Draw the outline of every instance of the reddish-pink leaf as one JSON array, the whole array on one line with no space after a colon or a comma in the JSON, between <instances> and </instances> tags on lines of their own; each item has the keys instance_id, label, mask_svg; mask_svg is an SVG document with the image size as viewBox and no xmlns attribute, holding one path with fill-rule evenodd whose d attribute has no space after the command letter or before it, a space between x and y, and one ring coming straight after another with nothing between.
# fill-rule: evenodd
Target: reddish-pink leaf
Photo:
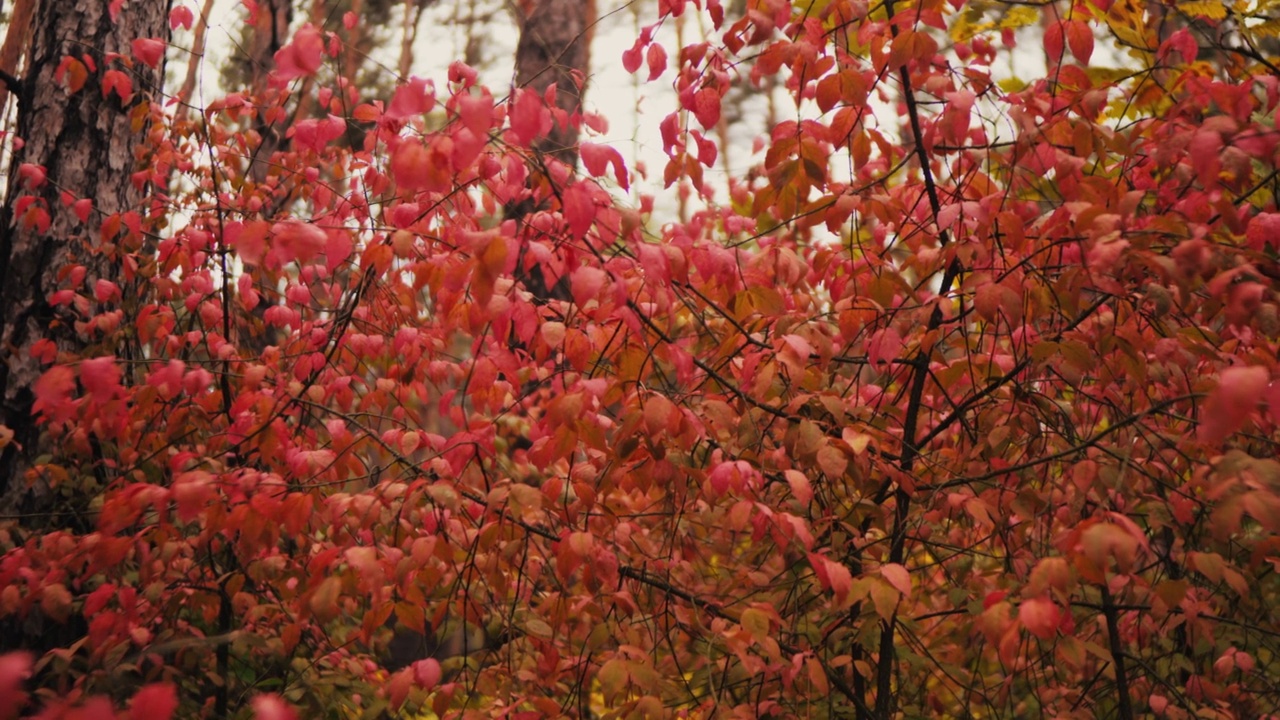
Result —
<instances>
[{"instance_id":1,"label":"reddish-pink leaf","mask_svg":"<svg viewBox=\"0 0 1280 720\"><path fill-rule=\"evenodd\" d=\"M629 73L634 73L638 70L642 63L644 46L642 39L637 39L634 45L630 48L622 53L622 61L624 69Z\"/></svg>"},{"instance_id":2,"label":"reddish-pink leaf","mask_svg":"<svg viewBox=\"0 0 1280 720\"><path fill-rule=\"evenodd\" d=\"M122 104L126 104L132 99L133 93L132 79L127 74L119 70L109 69L103 75L101 87L104 99L113 93L117 95Z\"/></svg>"},{"instance_id":3,"label":"reddish-pink leaf","mask_svg":"<svg viewBox=\"0 0 1280 720\"><path fill-rule=\"evenodd\" d=\"M390 169L392 177L400 187L412 192L426 189L431 183L430 157L428 151L421 143L414 140L410 139L401 142L392 155Z\"/></svg>"},{"instance_id":4,"label":"reddish-pink leaf","mask_svg":"<svg viewBox=\"0 0 1280 720\"><path fill-rule=\"evenodd\" d=\"M890 327L876 332L868 342L867 351L868 358L873 365L884 365L898 359L903 347L903 341L901 336L895 328Z\"/></svg>"},{"instance_id":5,"label":"reddish-pink leaf","mask_svg":"<svg viewBox=\"0 0 1280 720\"><path fill-rule=\"evenodd\" d=\"M102 303L117 301L121 298L121 291L118 285L110 280L98 279L94 285L94 299Z\"/></svg>"},{"instance_id":6,"label":"reddish-pink leaf","mask_svg":"<svg viewBox=\"0 0 1280 720\"><path fill-rule=\"evenodd\" d=\"M1094 37L1092 28L1090 24L1081 20L1071 20L1065 22L1065 31L1067 43L1073 55L1081 65L1088 65L1094 46Z\"/></svg>"},{"instance_id":7,"label":"reddish-pink leaf","mask_svg":"<svg viewBox=\"0 0 1280 720\"><path fill-rule=\"evenodd\" d=\"M1019 606L1018 612L1019 622L1035 637L1046 640L1051 639L1055 636L1061 620L1060 608L1049 598L1042 596L1023 601Z\"/></svg>"},{"instance_id":8,"label":"reddish-pink leaf","mask_svg":"<svg viewBox=\"0 0 1280 720\"><path fill-rule=\"evenodd\" d=\"M323 118L310 118L300 122L292 128L291 135L297 145L302 148L310 149L318 153L323 151L327 144L343 135L346 130L346 122L340 117L333 115Z\"/></svg>"},{"instance_id":9,"label":"reddish-pink leaf","mask_svg":"<svg viewBox=\"0 0 1280 720\"><path fill-rule=\"evenodd\" d=\"M660 123L660 130L663 140L664 152L671 156L673 147L679 146L679 136L680 128L679 117L675 112L666 116Z\"/></svg>"},{"instance_id":10,"label":"reddish-pink leaf","mask_svg":"<svg viewBox=\"0 0 1280 720\"><path fill-rule=\"evenodd\" d=\"M271 230L273 238L271 256L282 265L291 262L305 263L316 257L325 249L328 239L325 231L313 224L294 221L289 221L275 224Z\"/></svg>"},{"instance_id":11,"label":"reddish-pink leaf","mask_svg":"<svg viewBox=\"0 0 1280 720\"><path fill-rule=\"evenodd\" d=\"M75 374L70 367L56 366L45 372L35 384L33 411L54 422L64 422L74 415L75 408L71 401L76 387Z\"/></svg>"},{"instance_id":12,"label":"reddish-pink leaf","mask_svg":"<svg viewBox=\"0 0 1280 720\"><path fill-rule=\"evenodd\" d=\"M486 137L493 125L494 113L494 104L492 96L488 92L480 93L473 92L462 95L458 98L458 112L463 125L478 137Z\"/></svg>"},{"instance_id":13,"label":"reddish-pink leaf","mask_svg":"<svg viewBox=\"0 0 1280 720\"><path fill-rule=\"evenodd\" d=\"M27 652L14 652L0 655L0 720L6 720L19 717L29 697L23 689L23 685L32 672L33 657Z\"/></svg>"},{"instance_id":14,"label":"reddish-pink leaf","mask_svg":"<svg viewBox=\"0 0 1280 720\"><path fill-rule=\"evenodd\" d=\"M852 576L848 568L841 563L836 562L816 553L810 553L808 557L811 565L815 571L815 575L823 589L833 591L838 605L843 605L848 598L852 589Z\"/></svg>"},{"instance_id":15,"label":"reddish-pink leaf","mask_svg":"<svg viewBox=\"0 0 1280 720\"><path fill-rule=\"evenodd\" d=\"M1258 406L1270 381L1270 373L1262 366L1228 368L1221 373L1218 386L1213 390L1203 408L1197 433L1200 440L1213 443L1220 442L1240 428Z\"/></svg>"},{"instance_id":16,"label":"reddish-pink leaf","mask_svg":"<svg viewBox=\"0 0 1280 720\"><path fill-rule=\"evenodd\" d=\"M266 240L271 226L264 221L255 220L247 223L236 221L226 224L224 240L228 246L234 249L244 262L252 264L260 264L266 249Z\"/></svg>"},{"instance_id":17,"label":"reddish-pink leaf","mask_svg":"<svg viewBox=\"0 0 1280 720\"><path fill-rule=\"evenodd\" d=\"M435 104L434 89L428 81L415 76L396 88L392 100L386 110L385 115L390 118L399 120L419 116L431 111Z\"/></svg>"},{"instance_id":18,"label":"reddish-pink leaf","mask_svg":"<svg viewBox=\"0 0 1280 720\"><path fill-rule=\"evenodd\" d=\"M704 88L693 95L692 109L700 124L707 129L713 129L718 125L721 111L721 95L712 88Z\"/></svg>"},{"instance_id":19,"label":"reddish-pink leaf","mask_svg":"<svg viewBox=\"0 0 1280 720\"><path fill-rule=\"evenodd\" d=\"M131 48L134 56L150 67L156 68L163 59L167 44L162 40L155 38L140 38L131 41Z\"/></svg>"},{"instance_id":20,"label":"reddish-pink leaf","mask_svg":"<svg viewBox=\"0 0 1280 720\"><path fill-rule=\"evenodd\" d=\"M577 182L563 192L563 214L573 236L580 239L588 232L595 220L596 207L590 190L585 182Z\"/></svg>"},{"instance_id":21,"label":"reddish-pink leaf","mask_svg":"<svg viewBox=\"0 0 1280 720\"><path fill-rule=\"evenodd\" d=\"M324 39L320 31L312 25L308 24L298 30L289 44L277 51L274 58L276 66L275 75L279 80L288 81L304 76L315 74L322 65L325 48Z\"/></svg>"},{"instance_id":22,"label":"reddish-pink leaf","mask_svg":"<svg viewBox=\"0 0 1280 720\"><path fill-rule=\"evenodd\" d=\"M803 505L807 506L811 501L813 496L813 492L810 481L806 475L796 470L788 469L784 473L793 494L797 500Z\"/></svg>"},{"instance_id":23,"label":"reddish-pink leaf","mask_svg":"<svg viewBox=\"0 0 1280 720\"><path fill-rule=\"evenodd\" d=\"M66 86L73 95L81 90L88 76L88 71L84 64L78 60L69 56L64 56L54 74L55 81Z\"/></svg>"},{"instance_id":24,"label":"reddish-pink leaf","mask_svg":"<svg viewBox=\"0 0 1280 720\"><path fill-rule=\"evenodd\" d=\"M1246 232L1246 239L1250 248L1259 252L1265 248L1280 249L1280 213L1268 212L1261 212L1250 219Z\"/></svg>"},{"instance_id":25,"label":"reddish-pink leaf","mask_svg":"<svg viewBox=\"0 0 1280 720\"><path fill-rule=\"evenodd\" d=\"M159 683L145 686L135 694L130 705L130 717L134 720L169 720L178 706L177 690L172 683Z\"/></svg>"},{"instance_id":26,"label":"reddish-pink leaf","mask_svg":"<svg viewBox=\"0 0 1280 720\"><path fill-rule=\"evenodd\" d=\"M895 588L904 596L910 596L912 588L911 580L908 570L900 564L896 563L888 563L881 566L880 571L881 575Z\"/></svg>"},{"instance_id":27,"label":"reddish-pink leaf","mask_svg":"<svg viewBox=\"0 0 1280 720\"><path fill-rule=\"evenodd\" d=\"M116 364L114 355L83 360L80 365L80 381L91 398L96 403L106 403L113 399L121 392L120 379L122 375L120 367Z\"/></svg>"},{"instance_id":28,"label":"reddish-pink leaf","mask_svg":"<svg viewBox=\"0 0 1280 720\"><path fill-rule=\"evenodd\" d=\"M194 15L191 9L185 5L181 4L172 8L169 15L169 22L171 30L175 30L180 27L190 30L194 22Z\"/></svg>"},{"instance_id":29,"label":"reddish-pink leaf","mask_svg":"<svg viewBox=\"0 0 1280 720\"><path fill-rule=\"evenodd\" d=\"M41 166L30 163L22 163L19 167L16 174L26 188L30 190L37 190L44 186L47 181L47 177L45 169Z\"/></svg>"},{"instance_id":30,"label":"reddish-pink leaf","mask_svg":"<svg viewBox=\"0 0 1280 720\"><path fill-rule=\"evenodd\" d=\"M657 43L652 43L649 47L646 53L646 61L649 71L648 81L652 81L656 79L666 70L667 64L667 53L661 44Z\"/></svg>"},{"instance_id":31,"label":"reddish-pink leaf","mask_svg":"<svg viewBox=\"0 0 1280 720\"><path fill-rule=\"evenodd\" d=\"M1065 49L1065 34L1064 21L1050 22L1045 30L1043 39L1046 55L1051 63L1056 63L1061 62Z\"/></svg>"},{"instance_id":32,"label":"reddish-pink leaf","mask_svg":"<svg viewBox=\"0 0 1280 720\"><path fill-rule=\"evenodd\" d=\"M93 206L93 200L88 198L77 200L72 204L73 211L81 222L87 222L92 212Z\"/></svg>"},{"instance_id":33,"label":"reddish-pink leaf","mask_svg":"<svg viewBox=\"0 0 1280 720\"><path fill-rule=\"evenodd\" d=\"M609 278L608 274L605 270L592 266L582 266L573 271L570 278L571 284L571 290L575 303L582 307L592 300L600 300L601 292Z\"/></svg>"},{"instance_id":34,"label":"reddish-pink leaf","mask_svg":"<svg viewBox=\"0 0 1280 720\"><path fill-rule=\"evenodd\" d=\"M418 661L413 664L413 672L414 682L421 688L425 690L432 690L439 684L443 676L442 669L439 661L434 658L427 659Z\"/></svg>"},{"instance_id":35,"label":"reddish-pink leaf","mask_svg":"<svg viewBox=\"0 0 1280 720\"><path fill-rule=\"evenodd\" d=\"M517 143L524 147L528 147L537 139L546 135L552 127L551 115L542 97L537 93L528 89L516 90L516 96L510 111L510 126Z\"/></svg>"},{"instance_id":36,"label":"reddish-pink leaf","mask_svg":"<svg viewBox=\"0 0 1280 720\"><path fill-rule=\"evenodd\" d=\"M626 191L629 187L628 176L624 162L619 151L611 146L599 145L593 143L583 142L580 146L580 155L585 169L592 175L598 177L605 174L609 166L612 166L614 177L619 186Z\"/></svg>"},{"instance_id":37,"label":"reddish-pink leaf","mask_svg":"<svg viewBox=\"0 0 1280 720\"><path fill-rule=\"evenodd\" d=\"M258 694L249 702L254 714L255 720L297 720L297 715L294 709L276 694Z\"/></svg>"}]
</instances>

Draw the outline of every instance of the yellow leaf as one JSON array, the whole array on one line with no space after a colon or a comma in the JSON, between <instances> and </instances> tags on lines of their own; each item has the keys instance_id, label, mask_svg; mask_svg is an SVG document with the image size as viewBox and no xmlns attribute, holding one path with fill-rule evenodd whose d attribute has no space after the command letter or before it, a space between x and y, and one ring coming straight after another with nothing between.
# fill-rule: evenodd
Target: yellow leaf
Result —
<instances>
[{"instance_id":1,"label":"yellow leaf","mask_svg":"<svg viewBox=\"0 0 1280 720\"><path fill-rule=\"evenodd\" d=\"M766 613L753 607L744 611L741 617L740 624L751 636L756 641L760 641L767 637L770 627L770 621Z\"/></svg>"},{"instance_id":2,"label":"yellow leaf","mask_svg":"<svg viewBox=\"0 0 1280 720\"><path fill-rule=\"evenodd\" d=\"M1192 0L1189 2L1183 2L1178 4L1178 9L1182 12L1194 17L1201 17L1218 20L1224 19L1228 13L1227 5L1219 0Z\"/></svg>"}]
</instances>

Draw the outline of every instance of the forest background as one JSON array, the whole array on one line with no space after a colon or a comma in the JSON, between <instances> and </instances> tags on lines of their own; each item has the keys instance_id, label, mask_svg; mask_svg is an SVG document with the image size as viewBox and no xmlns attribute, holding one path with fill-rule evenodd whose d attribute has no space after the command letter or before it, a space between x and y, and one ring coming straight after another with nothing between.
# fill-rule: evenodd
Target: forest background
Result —
<instances>
[{"instance_id":1,"label":"forest background","mask_svg":"<svg viewBox=\"0 0 1280 720\"><path fill-rule=\"evenodd\" d=\"M578 0L492 4L375 0L247 1L234 8L156 0L26 1L8 3L1 59L7 177L0 231L0 717L652 717L1269 717L1280 709L1277 664L1280 374L1277 6L1270 1L673 0L608 7ZM422 51L455 36L458 59ZM502 26L519 28L510 53L499 51Z\"/></svg>"}]
</instances>

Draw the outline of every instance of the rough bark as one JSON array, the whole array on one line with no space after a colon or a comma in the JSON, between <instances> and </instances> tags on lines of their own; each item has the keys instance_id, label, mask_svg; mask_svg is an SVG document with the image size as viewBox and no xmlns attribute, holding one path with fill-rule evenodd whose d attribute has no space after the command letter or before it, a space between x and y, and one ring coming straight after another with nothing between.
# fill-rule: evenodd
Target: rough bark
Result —
<instances>
[{"instance_id":1,"label":"rough bark","mask_svg":"<svg viewBox=\"0 0 1280 720\"><path fill-rule=\"evenodd\" d=\"M52 307L46 299L62 285L58 273L68 265L81 264L88 268L88 282L115 274L109 263L91 250L97 241L97 223L107 215L140 208L145 193L130 181L138 163L134 151L147 130L133 128L133 115L147 116L140 104L159 100L164 68L152 69L139 61L128 71L135 92L126 105L114 92L104 99L100 82L105 69L122 69L119 61L105 62L109 52L131 57L131 40L147 37L167 38L168 0L135 0L122 8L116 22L108 16L108 2L38 1L32 20L25 76L19 87L16 135L24 141L14 152L4 205L0 209L0 377L0 423L13 430L14 440L0 451L0 512L20 511L34 500L26 490L25 475L40 448L39 432L32 419L32 387L45 368L31 355L32 344L45 337L53 341L60 352L75 353L81 346L71 309ZM97 69L79 92L71 93L54 77L64 56L91 57ZM59 199L62 193L93 200L95 213L85 225ZM50 215L51 223L44 231L16 212L29 197ZM49 182L31 189L15 170L25 163L43 167Z\"/></svg>"},{"instance_id":2,"label":"rough bark","mask_svg":"<svg viewBox=\"0 0 1280 720\"><path fill-rule=\"evenodd\" d=\"M544 93L551 84L556 84L556 106L566 114L565 124L555 124L549 135L538 142L535 148L551 155L570 166L574 166L577 160L578 126L589 63L589 47L595 19L595 0L537 0L526 14L516 54L516 73L518 86Z\"/></svg>"}]
</instances>

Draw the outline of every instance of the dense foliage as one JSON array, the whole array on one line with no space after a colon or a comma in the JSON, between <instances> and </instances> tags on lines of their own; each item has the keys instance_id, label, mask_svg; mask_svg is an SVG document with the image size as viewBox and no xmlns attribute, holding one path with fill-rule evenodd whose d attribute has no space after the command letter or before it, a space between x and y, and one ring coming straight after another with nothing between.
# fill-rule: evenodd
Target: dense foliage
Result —
<instances>
[{"instance_id":1,"label":"dense foliage","mask_svg":"<svg viewBox=\"0 0 1280 720\"><path fill-rule=\"evenodd\" d=\"M344 34L305 24L277 54L269 85L179 116L159 98L137 99L140 207L101 217L90 197L24 205L14 221L33 227L76 213L75 251L53 302L75 316L79 349L37 344L45 368L33 391L47 446L24 476L57 496L44 513L0 519L0 615L13 627L37 617L77 629L68 646L0 657L0 718L42 707L105 716L132 701L134 714L372 717L388 707L451 715L922 717L1259 717L1280 711L1280 591L1279 160L1274 120L1280 92L1271 4L889 0L751 0L736 18L716 1L664 0L622 63L656 83L672 83L681 107L661 120L667 191L703 198L686 219L656 217L619 151L591 140L603 117L567 117L538 92L479 87L471 67L452 65L447 88L405 77L386 101L368 101L335 70ZM720 148L721 101L731 84L775 80L797 109L764 138L756 166L717 201L709 174ZM59 77L67 92L129 95L127 67L155 63L165 41L140 38L133 55L90 66L75 59ZM433 647L461 632L470 652L425 652L397 671L384 668L392 638L416 631ZM577 171L532 148L557 123L585 123ZM709 41L664 48L660 26L683 14L707 26ZM292 121L266 172L252 173L261 124ZM30 193L59 179L26 165L15 169ZM176 46L192 13L174 9Z\"/></svg>"}]
</instances>

